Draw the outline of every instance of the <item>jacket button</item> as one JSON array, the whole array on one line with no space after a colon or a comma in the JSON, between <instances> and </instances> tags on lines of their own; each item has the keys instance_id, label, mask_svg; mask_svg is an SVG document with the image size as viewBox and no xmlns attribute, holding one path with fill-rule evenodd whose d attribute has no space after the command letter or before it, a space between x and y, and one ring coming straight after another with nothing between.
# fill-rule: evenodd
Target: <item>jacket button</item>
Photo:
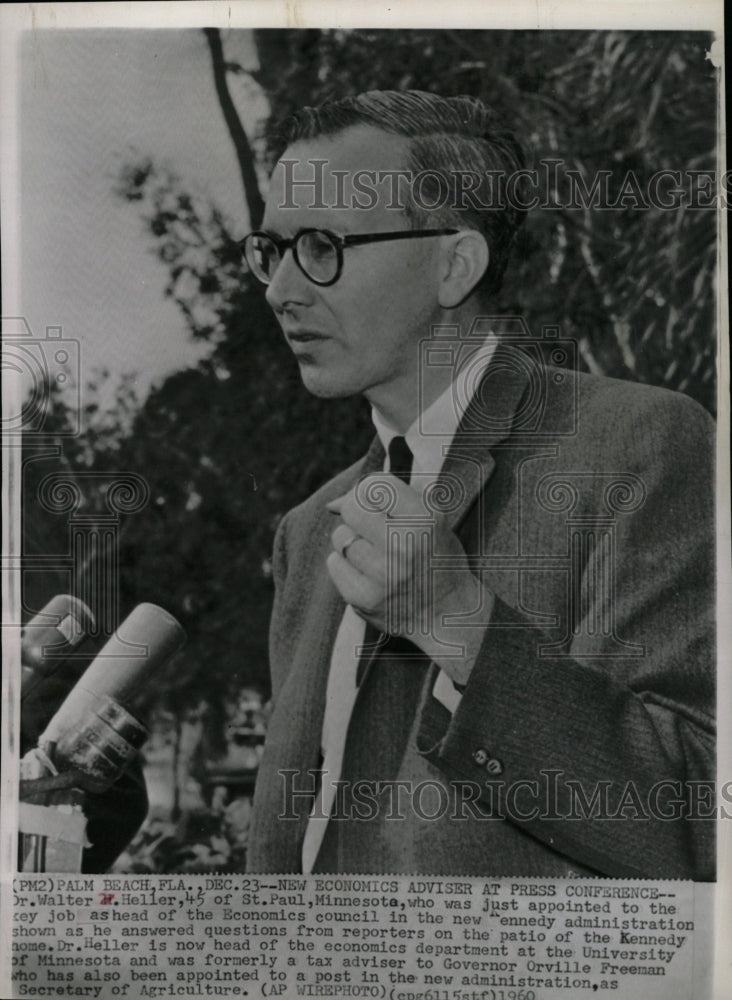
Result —
<instances>
[{"instance_id":1,"label":"jacket button","mask_svg":"<svg viewBox=\"0 0 732 1000\"><path fill-rule=\"evenodd\" d=\"M488 754L486 750L481 748L474 750L473 757L474 761L480 766L483 766L488 760Z\"/></svg>"},{"instance_id":2,"label":"jacket button","mask_svg":"<svg viewBox=\"0 0 732 1000\"><path fill-rule=\"evenodd\" d=\"M503 765L499 759L491 758L485 762L485 769L489 774L496 775L503 773Z\"/></svg>"}]
</instances>

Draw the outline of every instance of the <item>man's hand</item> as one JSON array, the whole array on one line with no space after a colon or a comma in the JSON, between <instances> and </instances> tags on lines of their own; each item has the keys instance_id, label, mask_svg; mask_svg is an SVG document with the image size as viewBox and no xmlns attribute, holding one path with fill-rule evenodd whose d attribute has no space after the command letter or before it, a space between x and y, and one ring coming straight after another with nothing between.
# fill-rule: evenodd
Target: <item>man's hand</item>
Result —
<instances>
[{"instance_id":1,"label":"man's hand","mask_svg":"<svg viewBox=\"0 0 732 1000\"><path fill-rule=\"evenodd\" d=\"M470 569L465 551L443 514L428 510L418 493L393 475L378 473L364 478L352 491L326 505L343 519L332 532L333 551L326 560L330 576L345 601L378 630L409 639L444 669L456 683L466 684L485 630L477 625L445 624L445 616L479 612L483 622L487 620L486 600L491 601Z\"/></svg>"}]
</instances>

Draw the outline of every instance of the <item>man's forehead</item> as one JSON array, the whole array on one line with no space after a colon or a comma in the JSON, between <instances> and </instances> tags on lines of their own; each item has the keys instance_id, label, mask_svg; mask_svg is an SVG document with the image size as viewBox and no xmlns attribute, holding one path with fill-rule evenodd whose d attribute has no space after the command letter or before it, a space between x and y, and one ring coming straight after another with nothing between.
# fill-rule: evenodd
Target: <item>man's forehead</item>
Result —
<instances>
[{"instance_id":1,"label":"man's forehead","mask_svg":"<svg viewBox=\"0 0 732 1000\"><path fill-rule=\"evenodd\" d=\"M349 215L355 202L357 212L376 212L396 209L395 198L399 182L396 173L404 174L407 168L409 148L407 137L386 132L373 126L358 125L331 136L320 136L296 141L286 149L276 166L270 181L265 220L277 217L286 223L288 214L307 209L313 217L312 225L321 225L323 220L314 217L325 211L338 211L340 218ZM364 194L366 188L371 194Z\"/></svg>"}]
</instances>

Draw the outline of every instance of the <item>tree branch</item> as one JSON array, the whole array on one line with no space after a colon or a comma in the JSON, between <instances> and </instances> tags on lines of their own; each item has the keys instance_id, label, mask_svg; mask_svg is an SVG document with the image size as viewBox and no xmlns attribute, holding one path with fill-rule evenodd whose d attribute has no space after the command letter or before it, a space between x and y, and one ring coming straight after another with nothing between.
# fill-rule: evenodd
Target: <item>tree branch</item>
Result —
<instances>
[{"instance_id":1,"label":"tree branch","mask_svg":"<svg viewBox=\"0 0 732 1000\"><path fill-rule=\"evenodd\" d=\"M211 53L215 88L225 121L235 148L252 228L256 228L260 224L264 211L264 206L254 165L254 158L247 136L233 102L226 79L226 66L219 29L205 27L204 31Z\"/></svg>"}]
</instances>

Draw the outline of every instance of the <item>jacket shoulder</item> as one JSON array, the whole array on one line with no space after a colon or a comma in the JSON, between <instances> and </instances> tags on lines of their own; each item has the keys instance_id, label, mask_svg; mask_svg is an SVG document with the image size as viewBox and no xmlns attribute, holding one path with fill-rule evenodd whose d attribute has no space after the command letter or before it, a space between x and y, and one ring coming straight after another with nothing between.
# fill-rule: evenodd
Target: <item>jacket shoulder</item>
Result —
<instances>
[{"instance_id":1,"label":"jacket shoulder","mask_svg":"<svg viewBox=\"0 0 732 1000\"><path fill-rule=\"evenodd\" d=\"M566 378L566 371L548 369L559 375L561 380L547 395L542 430L561 424L565 435L575 438L578 446L591 440L593 449L606 453L619 449L646 455L668 456L697 448L708 449L714 440L715 422L707 410L684 393L642 383L577 372Z\"/></svg>"},{"instance_id":2,"label":"jacket shoulder","mask_svg":"<svg viewBox=\"0 0 732 1000\"><path fill-rule=\"evenodd\" d=\"M690 397L681 392L634 382L588 376L593 382L591 395L581 396L580 417L584 414L595 425L606 423L605 434L612 434L632 452L650 459L669 461L699 458L704 454L708 458L715 439L715 423L708 411Z\"/></svg>"},{"instance_id":3,"label":"jacket shoulder","mask_svg":"<svg viewBox=\"0 0 732 1000\"><path fill-rule=\"evenodd\" d=\"M574 374L578 381L578 394L580 399L589 402L595 401L598 406L617 410L621 404L632 410L654 411L660 415L683 416L703 426L713 427L714 421L706 409L685 393L670 389L634 381L578 372Z\"/></svg>"}]
</instances>

